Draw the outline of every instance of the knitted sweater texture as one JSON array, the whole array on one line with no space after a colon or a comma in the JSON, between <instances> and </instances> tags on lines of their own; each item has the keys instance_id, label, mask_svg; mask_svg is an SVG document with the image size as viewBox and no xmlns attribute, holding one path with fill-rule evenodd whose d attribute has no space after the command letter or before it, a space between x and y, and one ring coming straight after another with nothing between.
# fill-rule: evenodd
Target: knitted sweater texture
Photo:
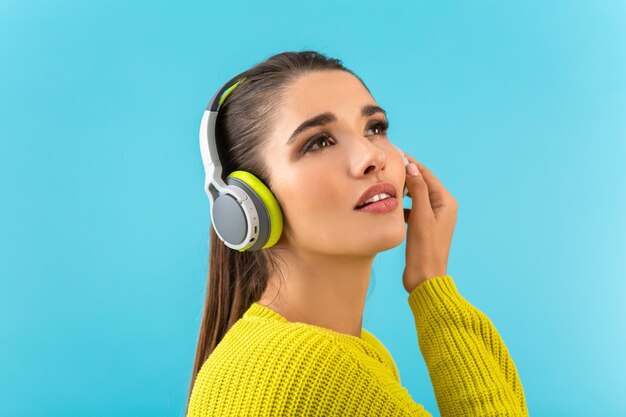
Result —
<instances>
[{"instance_id":1,"label":"knitted sweater texture","mask_svg":"<svg viewBox=\"0 0 626 417\"><path fill-rule=\"evenodd\" d=\"M362 329L360 337L305 323L291 322L276 312L255 302L229 330L202 366L194 382L187 417L214 416L432 416L423 406L416 402L402 385L397 367L384 345L369 331ZM449 274L427 279L408 294L408 303L414 317L419 347L428 370L441 416L528 416L524 393L516 368L504 343L490 319L461 296Z\"/></svg>"}]
</instances>

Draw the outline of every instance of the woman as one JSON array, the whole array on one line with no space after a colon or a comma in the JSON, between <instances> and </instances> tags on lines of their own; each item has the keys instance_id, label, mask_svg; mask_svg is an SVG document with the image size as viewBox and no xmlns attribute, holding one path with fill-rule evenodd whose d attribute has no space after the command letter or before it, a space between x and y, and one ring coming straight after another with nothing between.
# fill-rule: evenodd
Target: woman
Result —
<instances>
[{"instance_id":1,"label":"woman","mask_svg":"<svg viewBox=\"0 0 626 417\"><path fill-rule=\"evenodd\" d=\"M263 416L277 415L336 416L431 416L422 406L415 402L403 385L392 357L378 339L362 327L362 315L375 254L400 245L406 237L406 261L402 280L416 325L419 346L425 360L442 416L528 415L523 389L513 362L493 323L459 294L446 269L458 204L432 172L407 153L408 167L386 134L388 124L385 112L377 104L362 80L338 61L313 51L279 53L239 75L241 81L223 97L215 129L224 176L238 169L251 173L270 189L285 220L278 241L259 250L232 250L212 228L208 285L188 401L187 416ZM362 207L375 183L384 187L372 190L382 201ZM412 200L412 209L402 209L402 195L405 184Z\"/></svg>"}]
</instances>

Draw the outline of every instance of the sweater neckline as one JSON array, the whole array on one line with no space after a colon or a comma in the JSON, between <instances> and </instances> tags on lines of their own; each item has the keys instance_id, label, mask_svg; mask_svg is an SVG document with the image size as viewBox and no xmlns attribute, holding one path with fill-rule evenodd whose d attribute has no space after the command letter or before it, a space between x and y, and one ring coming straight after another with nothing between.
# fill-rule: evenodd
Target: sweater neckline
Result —
<instances>
[{"instance_id":1,"label":"sweater neckline","mask_svg":"<svg viewBox=\"0 0 626 417\"><path fill-rule=\"evenodd\" d=\"M304 326L319 331L326 333L345 340L352 341L365 342L364 335L366 331L364 328L361 328L361 336L359 337L350 334L338 332L334 330L324 327L302 322L292 322L277 312L268 307L262 305L257 302L253 302L244 316L259 318Z\"/></svg>"}]
</instances>

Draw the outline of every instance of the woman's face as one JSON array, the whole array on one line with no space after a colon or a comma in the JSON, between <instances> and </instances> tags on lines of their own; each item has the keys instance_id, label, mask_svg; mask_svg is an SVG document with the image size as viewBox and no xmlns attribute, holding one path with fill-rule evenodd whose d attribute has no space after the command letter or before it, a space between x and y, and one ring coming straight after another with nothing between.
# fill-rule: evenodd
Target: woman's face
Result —
<instances>
[{"instance_id":1,"label":"woman's face","mask_svg":"<svg viewBox=\"0 0 626 417\"><path fill-rule=\"evenodd\" d=\"M278 244L294 245L297 249L331 255L373 255L401 244L406 234L402 202L402 193L406 174L402 158L378 122L387 120L383 111L362 114L363 105L378 106L374 99L356 77L344 71L327 70L309 73L301 76L288 87L263 154L264 159L269 169L271 181L269 185L283 211L285 229ZM370 185L386 180L395 186L398 205L393 211L385 213L372 213L354 210L361 195ZM287 145L295 130L304 122L323 113L334 114L334 120L299 131ZM293 236L286 236L287 231Z\"/></svg>"}]
</instances>

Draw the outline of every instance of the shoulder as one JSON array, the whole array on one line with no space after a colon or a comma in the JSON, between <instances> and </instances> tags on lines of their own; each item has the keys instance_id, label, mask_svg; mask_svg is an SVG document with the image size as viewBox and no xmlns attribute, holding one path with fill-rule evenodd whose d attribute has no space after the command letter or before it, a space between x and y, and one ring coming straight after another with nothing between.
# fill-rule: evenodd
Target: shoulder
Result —
<instances>
[{"instance_id":1,"label":"shoulder","mask_svg":"<svg viewBox=\"0 0 626 417\"><path fill-rule=\"evenodd\" d=\"M289 378L292 373L314 373L318 370L339 363L338 359L343 353L332 338L307 326L302 326L296 323L251 319L243 319L236 322L226 334L202 366L197 379L204 379L206 384L217 375L237 378L242 382L255 379L241 379L243 375L247 377L263 374L268 376Z\"/></svg>"},{"instance_id":2,"label":"shoulder","mask_svg":"<svg viewBox=\"0 0 626 417\"><path fill-rule=\"evenodd\" d=\"M219 415L223 416L264 415L270 409L274 415L312 415L320 411L319 407L340 406L336 401L341 401L349 387L346 382L357 375L358 369L349 355L345 355L332 338L303 326L292 326L285 323L238 321L227 333L202 366L195 379L190 400L189 416ZM340 413L328 413L322 412L318 415L340 415Z\"/></svg>"}]
</instances>

